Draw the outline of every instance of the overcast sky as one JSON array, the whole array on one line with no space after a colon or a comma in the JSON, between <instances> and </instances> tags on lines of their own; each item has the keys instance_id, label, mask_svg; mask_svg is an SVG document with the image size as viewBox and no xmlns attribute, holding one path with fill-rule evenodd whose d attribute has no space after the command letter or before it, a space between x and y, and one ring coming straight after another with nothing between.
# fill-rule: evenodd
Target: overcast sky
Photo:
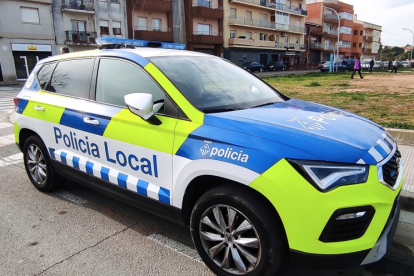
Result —
<instances>
[{"instance_id":1,"label":"overcast sky","mask_svg":"<svg viewBox=\"0 0 414 276\"><path fill-rule=\"evenodd\" d=\"M413 36L411 32L401 29L406 28L412 30L414 33L414 0L341 0L342 2L350 4L354 6L354 13L357 14L358 20L364 21L382 26L381 40L383 45L398 46L404 46L413 43Z\"/></svg>"}]
</instances>

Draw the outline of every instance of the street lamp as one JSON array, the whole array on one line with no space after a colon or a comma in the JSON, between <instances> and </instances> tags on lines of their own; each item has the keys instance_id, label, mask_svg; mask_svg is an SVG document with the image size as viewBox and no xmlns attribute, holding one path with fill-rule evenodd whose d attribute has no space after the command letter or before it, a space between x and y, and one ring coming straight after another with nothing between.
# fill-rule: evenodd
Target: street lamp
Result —
<instances>
[{"instance_id":1,"label":"street lamp","mask_svg":"<svg viewBox=\"0 0 414 276\"><path fill-rule=\"evenodd\" d=\"M413 54L414 40L414 35L413 31L409 30L410 29L403 28L403 30L405 30L410 31L413 35L413 42L411 46L411 57L410 62L413 58Z\"/></svg>"},{"instance_id":2,"label":"street lamp","mask_svg":"<svg viewBox=\"0 0 414 276\"><path fill-rule=\"evenodd\" d=\"M339 41L340 37L339 39L340 31L340 18L337 12L333 9L325 6L326 9L333 11L336 15L338 19L338 29L337 46L337 55L336 70L338 73L338 69L339 53ZM334 50L334 57L335 57L335 48ZM335 58L334 58L334 62L335 62Z\"/></svg>"},{"instance_id":3,"label":"street lamp","mask_svg":"<svg viewBox=\"0 0 414 276\"><path fill-rule=\"evenodd\" d=\"M134 25L133 27L134 23L134 11L137 4L138 4L139 0L136 0L136 1L133 7L132 12L131 19L132 25L131 23L132 27L133 38L134 40Z\"/></svg>"}]
</instances>

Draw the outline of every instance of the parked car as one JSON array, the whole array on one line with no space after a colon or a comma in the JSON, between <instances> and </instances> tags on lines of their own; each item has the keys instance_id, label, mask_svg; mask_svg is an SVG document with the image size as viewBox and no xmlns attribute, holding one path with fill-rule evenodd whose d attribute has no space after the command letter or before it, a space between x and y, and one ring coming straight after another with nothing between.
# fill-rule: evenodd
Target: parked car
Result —
<instances>
[{"instance_id":1,"label":"parked car","mask_svg":"<svg viewBox=\"0 0 414 276\"><path fill-rule=\"evenodd\" d=\"M253 71L251 72L258 71L263 72L265 67L264 65L258 62L250 62L246 64L242 67L245 69L249 71Z\"/></svg>"},{"instance_id":2,"label":"parked car","mask_svg":"<svg viewBox=\"0 0 414 276\"><path fill-rule=\"evenodd\" d=\"M344 71L353 71L355 63L355 59L344 59L343 61L342 59L342 64L345 69Z\"/></svg>"},{"instance_id":3,"label":"parked car","mask_svg":"<svg viewBox=\"0 0 414 276\"><path fill-rule=\"evenodd\" d=\"M323 61L319 66L321 72L329 72L330 70L330 61ZM341 63L343 62L341 60L338 64L338 70L339 72L343 72L347 70L345 66ZM336 63L337 62L333 63L333 69L331 69L335 72L337 69Z\"/></svg>"},{"instance_id":4,"label":"parked car","mask_svg":"<svg viewBox=\"0 0 414 276\"><path fill-rule=\"evenodd\" d=\"M410 62L408 61L403 61L401 62L400 63L400 67L409 68L410 68Z\"/></svg>"},{"instance_id":5,"label":"parked car","mask_svg":"<svg viewBox=\"0 0 414 276\"><path fill-rule=\"evenodd\" d=\"M386 65L384 62L380 61L375 61L374 68L375 69L380 69L385 67L388 66L388 62Z\"/></svg>"},{"instance_id":6,"label":"parked car","mask_svg":"<svg viewBox=\"0 0 414 276\"><path fill-rule=\"evenodd\" d=\"M286 70L286 67L282 62L278 61L273 61L271 62L265 66L265 69L269 71L275 71L279 70L284 71Z\"/></svg>"}]
</instances>

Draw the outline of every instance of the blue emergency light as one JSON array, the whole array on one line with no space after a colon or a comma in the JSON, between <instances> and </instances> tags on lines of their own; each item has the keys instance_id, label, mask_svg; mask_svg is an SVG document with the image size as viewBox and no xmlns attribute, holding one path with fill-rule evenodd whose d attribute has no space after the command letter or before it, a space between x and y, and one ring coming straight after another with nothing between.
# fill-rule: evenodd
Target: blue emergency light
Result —
<instances>
[{"instance_id":1,"label":"blue emergency light","mask_svg":"<svg viewBox=\"0 0 414 276\"><path fill-rule=\"evenodd\" d=\"M153 41L139 40L119 38L97 38L96 41L100 48L103 49L124 47L128 48L143 47L159 48L174 49L182 50L186 47L185 46L184 44L173 43Z\"/></svg>"}]
</instances>

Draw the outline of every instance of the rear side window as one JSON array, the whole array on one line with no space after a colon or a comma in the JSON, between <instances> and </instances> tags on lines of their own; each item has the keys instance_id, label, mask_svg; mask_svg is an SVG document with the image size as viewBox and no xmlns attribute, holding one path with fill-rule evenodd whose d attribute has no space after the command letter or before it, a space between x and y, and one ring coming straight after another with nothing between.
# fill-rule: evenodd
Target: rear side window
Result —
<instances>
[{"instance_id":1,"label":"rear side window","mask_svg":"<svg viewBox=\"0 0 414 276\"><path fill-rule=\"evenodd\" d=\"M51 81L50 89L49 91L70 96L84 98L89 98L89 94L91 82L91 78L94 64L94 59L80 59L78 60L73 60L63 61L59 62L56 68L53 73Z\"/></svg>"},{"instance_id":2,"label":"rear side window","mask_svg":"<svg viewBox=\"0 0 414 276\"><path fill-rule=\"evenodd\" d=\"M44 65L40 70L37 75L38 81L43 91L44 90L48 90L47 87L54 69L57 63L55 62L53 63L49 63Z\"/></svg>"}]
</instances>

